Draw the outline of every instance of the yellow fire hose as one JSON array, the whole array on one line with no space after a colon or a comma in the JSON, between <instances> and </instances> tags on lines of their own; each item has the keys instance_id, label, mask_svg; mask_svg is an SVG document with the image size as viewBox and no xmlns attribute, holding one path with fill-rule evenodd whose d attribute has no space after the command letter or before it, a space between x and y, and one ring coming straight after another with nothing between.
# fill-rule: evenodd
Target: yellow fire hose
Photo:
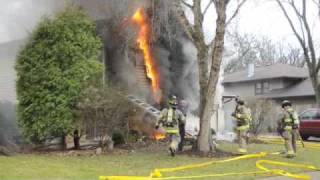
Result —
<instances>
[{"instance_id":1,"label":"yellow fire hose","mask_svg":"<svg viewBox=\"0 0 320 180\"><path fill-rule=\"evenodd\" d=\"M278 152L272 153L260 152L262 153L245 155L229 159L217 161L211 161L203 163L187 165L171 168L156 169L148 176L100 176L98 180L155 180L153 179L159 180L182 179L195 179L199 178L218 177L226 176L249 175L278 175L285 176L298 179L306 180L310 180L310 176L306 175L295 174L279 169L268 169L261 164L267 164L281 166L301 168L311 170L320 171L320 169L314 166L310 165L298 164L282 162L267 160L258 160L256 163L256 167L261 171L245 172L236 172L217 174L213 174L194 176L173 176L165 177L160 173L167 172L173 172L191 169L199 168L207 166L214 164L240 160L256 158L262 158L268 155L274 155L281 154Z\"/></svg>"},{"instance_id":2,"label":"yellow fire hose","mask_svg":"<svg viewBox=\"0 0 320 180\"><path fill-rule=\"evenodd\" d=\"M266 143L273 144L283 144L284 142L283 138L271 137L259 137L258 140L260 140ZM319 149L320 151L320 143L316 144L318 143L306 142L304 140L304 145L305 147L303 148L312 149ZM298 146L302 146L302 142L301 144L297 144Z\"/></svg>"}]
</instances>

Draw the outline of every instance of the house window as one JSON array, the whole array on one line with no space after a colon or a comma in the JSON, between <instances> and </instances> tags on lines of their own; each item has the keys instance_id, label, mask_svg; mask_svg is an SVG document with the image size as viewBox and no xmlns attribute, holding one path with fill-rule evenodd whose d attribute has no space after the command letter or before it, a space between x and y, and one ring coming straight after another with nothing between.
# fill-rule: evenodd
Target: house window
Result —
<instances>
[{"instance_id":1,"label":"house window","mask_svg":"<svg viewBox=\"0 0 320 180\"><path fill-rule=\"evenodd\" d=\"M257 82L255 85L255 94L262 94L262 83L261 82Z\"/></svg>"},{"instance_id":2,"label":"house window","mask_svg":"<svg viewBox=\"0 0 320 180\"><path fill-rule=\"evenodd\" d=\"M261 84L263 84L263 88L261 89L263 89L263 93L265 93L269 92L269 82L265 81Z\"/></svg>"},{"instance_id":3,"label":"house window","mask_svg":"<svg viewBox=\"0 0 320 180\"><path fill-rule=\"evenodd\" d=\"M263 94L269 92L269 82L265 81L258 81L260 82L256 82L255 85L255 93L256 95Z\"/></svg>"}]
</instances>

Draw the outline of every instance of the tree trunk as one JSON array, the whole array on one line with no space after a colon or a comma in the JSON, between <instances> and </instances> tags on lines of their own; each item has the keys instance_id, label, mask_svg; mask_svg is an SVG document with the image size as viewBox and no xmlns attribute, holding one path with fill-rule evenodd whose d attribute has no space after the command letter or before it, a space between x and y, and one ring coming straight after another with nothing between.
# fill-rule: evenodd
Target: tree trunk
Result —
<instances>
[{"instance_id":1,"label":"tree trunk","mask_svg":"<svg viewBox=\"0 0 320 180\"><path fill-rule=\"evenodd\" d=\"M200 130L198 144L199 151L204 153L208 153L208 152L215 147L210 147L212 137L211 136L210 126L211 127L210 121L213 114L214 102L214 98L216 90L216 86L219 78L220 68L221 63L224 44L224 40L226 21L226 6L227 2L225 0L217 1L216 6L217 17L216 24L217 25L216 29L216 33L213 46L212 61L210 74L209 78L209 82L204 94L205 103L203 105L203 110L200 116Z\"/></svg>"},{"instance_id":2,"label":"tree trunk","mask_svg":"<svg viewBox=\"0 0 320 180\"><path fill-rule=\"evenodd\" d=\"M73 141L74 139L74 149L79 150L80 148L80 138L79 131L78 130L74 130Z\"/></svg>"},{"instance_id":3,"label":"tree trunk","mask_svg":"<svg viewBox=\"0 0 320 180\"><path fill-rule=\"evenodd\" d=\"M199 78L200 92L199 113L200 114L202 114L203 109L205 102L206 99L205 94L207 87L209 77L208 70L208 60L207 62L208 55L208 51L206 47L198 47L198 52L197 57L199 69Z\"/></svg>"},{"instance_id":4,"label":"tree trunk","mask_svg":"<svg viewBox=\"0 0 320 180\"><path fill-rule=\"evenodd\" d=\"M312 82L313 88L315 92L316 104L319 109L320 105L320 80L318 75L317 77L317 73L310 73L310 77L312 78L310 78Z\"/></svg>"}]
</instances>

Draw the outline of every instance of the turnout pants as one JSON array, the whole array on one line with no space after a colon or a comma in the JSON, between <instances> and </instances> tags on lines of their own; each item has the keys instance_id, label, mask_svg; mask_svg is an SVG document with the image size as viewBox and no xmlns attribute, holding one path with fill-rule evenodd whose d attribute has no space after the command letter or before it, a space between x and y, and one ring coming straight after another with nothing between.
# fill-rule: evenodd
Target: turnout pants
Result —
<instances>
[{"instance_id":1,"label":"turnout pants","mask_svg":"<svg viewBox=\"0 0 320 180\"><path fill-rule=\"evenodd\" d=\"M238 152L241 153L247 153L247 138L248 128L243 126L239 126L241 127L237 127L238 145L239 144Z\"/></svg>"},{"instance_id":2,"label":"turnout pants","mask_svg":"<svg viewBox=\"0 0 320 180\"><path fill-rule=\"evenodd\" d=\"M283 137L285 141L285 146L286 152L288 156L294 156L297 151L297 149L296 142L298 138L298 134L297 129L288 129L290 130L285 130L283 133Z\"/></svg>"},{"instance_id":3,"label":"turnout pants","mask_svg":"<svg viewBox=\"0 0 320 180\"><path fill-rule=\"evenodd\" d=\"M178 146L181 140L181 139L179 134L169 134L170 142L170 143L169 147L176 152L178 150Z\"/></svg>"}]
</instances>

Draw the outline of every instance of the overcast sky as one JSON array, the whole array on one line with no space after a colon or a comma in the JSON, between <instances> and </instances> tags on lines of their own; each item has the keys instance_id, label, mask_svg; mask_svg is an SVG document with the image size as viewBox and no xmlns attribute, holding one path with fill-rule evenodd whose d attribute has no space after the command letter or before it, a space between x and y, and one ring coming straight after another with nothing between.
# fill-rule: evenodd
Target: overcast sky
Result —
<instances>
[{"instance_id":1,"label":"overcast sky","mask_svg":"<svg viewBox=\"0 0 320 180\"><path fill-rule=\"evenodd\" d=\"M0 0L0 43L3 42L15 39L25 38L44 14L49 14L62 7L64 0ZM247 3L242 8L238 17L233 21L237 25L232 24L232 28L236 28L241 32L267 36L274 40L285 41L297 43L289 26L288 23L274 0L247 0ZM205 17L204 27L208 43L214 36L215 30L215 11L212 5ZM317 15L317 11L316 7L311 5L313 1L309 0L308 15L314 31L316 27L319 29L319 18ZM234 9L234 4L230 4L228 8L228 15L230 15ZM208 0L203 0L203 6L205 6ZM300 0L296 0L297 3L302 1ZM190 12L188 16L192 17ZM233 0L233 2L237 2L237 0ZM320 33L313 33L320 35Z\"/></svg>"},{"instance_id":2,"label":"overcast sky","mask_svg":"<svg viewBox=\"0 0 320 180\"><path fill-rule=\"evenodd\" d=\"M294 44L298 45L296 38L295 38L287 20L285 18L280 8L277 3L273 0L247 0L247 1L242 8L236 19L233 20L233 25L229 28L237 28L240 32L253 34L270 37L274 41L283 41ZM320 33L316 33L320 28L320 20L318 15L318 11L317 7L313 4L312 0L307 0L307 11L308 19L312 29L314 37L318 39L320 38ZM215 11L212 6L205 17L204 28L206 33L206 37L208 41L214 37L215 31ZM234 12L236 0L232 0L233 4L229 4L227 15L230 16ZM204 0L202 7L205 6L208 0ZM301 0L295 0L297 4L301 4ZM289 15L293 15L293 11L289 11ZM295 23L299 22L295 19Z\"/></svg>"}]
</instances>

